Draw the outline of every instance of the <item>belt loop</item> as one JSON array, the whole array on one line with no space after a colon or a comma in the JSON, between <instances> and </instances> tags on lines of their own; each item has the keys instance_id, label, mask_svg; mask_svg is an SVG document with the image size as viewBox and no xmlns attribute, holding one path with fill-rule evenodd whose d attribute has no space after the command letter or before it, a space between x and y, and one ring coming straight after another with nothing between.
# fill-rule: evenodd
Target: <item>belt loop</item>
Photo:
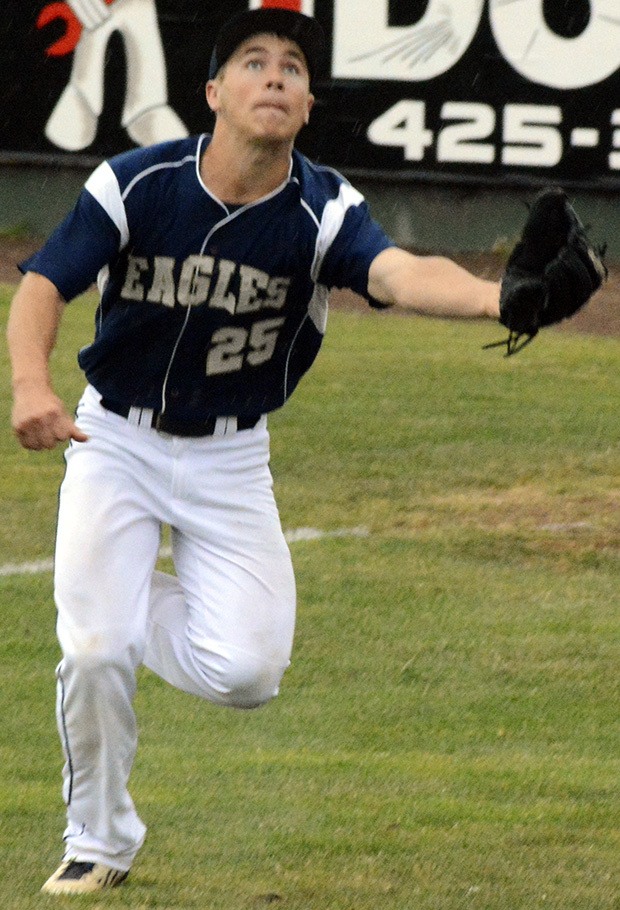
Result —
<instances>
[{"instance_id":1,"label":"belt loop","mask_svg":"<svg viewBox=\"0 0 620 910\"><path fill-rule=\"evenodd\" d=\"M151 428L153 425L153 409L137 407L134 406L129 408L127 419L130 424L139 427L146 427Z\"/></svg>"},{"instance_id":2,"label":"belt loop","mask_svg":"<svg viewBox=\"0 0 620 910\"><path fill-rule=\"evenodd\" d=\"M234 416L221 416L216 419L213 434L214 437L222 437L227 435L234 434L237 430L237 418Z\"/></svg>"}]
</instances>

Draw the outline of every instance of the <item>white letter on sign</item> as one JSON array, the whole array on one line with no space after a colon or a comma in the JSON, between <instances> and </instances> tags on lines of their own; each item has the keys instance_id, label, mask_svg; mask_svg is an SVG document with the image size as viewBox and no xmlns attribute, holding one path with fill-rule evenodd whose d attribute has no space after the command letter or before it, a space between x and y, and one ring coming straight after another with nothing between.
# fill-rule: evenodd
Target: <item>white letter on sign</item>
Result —
<instances>
[{"instance_id":1,"label":"white letter on sign","mask_svg":"<svg viewBox=\"0 0 620 910\"><path fill-rule=\"evenodd\" d=\"M389 0L373 0L364 4L358 0L335 0L332 76L337 78L418 81L431 79L447 71L460 59L471 42L479 26L485 0L431 0L424 14L415 25L405 27L389 25Z\"/></svg>"},{"instance_id":2,"label":"white letter on sign","mask_svg":"<svg viewBox=\"0 0 620 910\"><path fill-rule=\"evenodd\" d=\"M620 66L620 5L617 0L590 0L590 19L586 28L578 37L564 38L551 31L544 18L543 0L491 0L491 24L495 39L505 59L522 75L531 81L558 89L571 89L589 86L606 79Z\"/></svg>"}]
</instances>

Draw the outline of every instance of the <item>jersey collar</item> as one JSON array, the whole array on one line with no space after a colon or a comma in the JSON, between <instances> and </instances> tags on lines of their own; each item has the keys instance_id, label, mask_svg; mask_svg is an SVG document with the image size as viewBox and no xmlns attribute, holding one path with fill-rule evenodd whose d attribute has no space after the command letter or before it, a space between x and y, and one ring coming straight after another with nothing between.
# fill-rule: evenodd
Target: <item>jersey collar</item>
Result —
<instances>
[{"instance_id":1,"label":"jersey collar","mask_svg":"<svg viewBox=\"0 0 620 910\"><path fill-rule=\"evenodd\" d=\"M203 152L211 141L211 136L203 132L198 138L195 167L196 179L203 190L217 205L221 207L226 214L230 214L230 211L226 204L210 190L204 182L200 174L200 163ZM291 182L299 183L293 176L293 158L292 156L289 165L289 170L287 178L277 187L269 193L262 197L253 201L235 208L236 213L261 204L272 199L284 190Z\"/></svg>"}]
</instances>

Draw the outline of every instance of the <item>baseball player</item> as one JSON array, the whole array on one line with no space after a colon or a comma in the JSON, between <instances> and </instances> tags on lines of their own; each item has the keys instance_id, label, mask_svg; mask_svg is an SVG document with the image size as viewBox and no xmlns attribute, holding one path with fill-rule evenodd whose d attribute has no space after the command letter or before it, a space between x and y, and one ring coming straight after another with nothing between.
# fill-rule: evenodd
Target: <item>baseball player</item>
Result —
<instances>
[{"instance_id":1,"label":"baseball player","mask_svg":"<svg viewBox=\"0 0 620 910\"><path fill-rule=\"evenodd\" d=\"M89 177L75 207L39 252L20 265L24 275L12 304L8 332L14 388L13 428L23 447L38 450L66 442L66 474L60 490L54 584L62 659L57 670L57 721L66 761L63 772L67 819L64 860L42 889L49 893L83 893L115 886L125 879L146 834L126 786L138 742L132 700L141 663L174 686L219 705L253 709L274 697L290 658L295 616L295 581L272 490L267 415L284 404L315 359L325 332L329 288L349 287L376 305L395 304L427 315L498 318L499 288L442 257L417 257L395 247L371 216L362 195L334 170L313 164L294 149L295 137L309 118L314 100L310 88L324 43L318 22L299 13L273 8L247 11L226 24L216 39L205 94L216 119L213 133L132 150L101 164ZM64 307L97 280L100 296L94 339L77 356L88 383L73 420L51 388L48 363ZM163 524L171 526L175 577L155 571Z\"/></svg>"}]
</instances>

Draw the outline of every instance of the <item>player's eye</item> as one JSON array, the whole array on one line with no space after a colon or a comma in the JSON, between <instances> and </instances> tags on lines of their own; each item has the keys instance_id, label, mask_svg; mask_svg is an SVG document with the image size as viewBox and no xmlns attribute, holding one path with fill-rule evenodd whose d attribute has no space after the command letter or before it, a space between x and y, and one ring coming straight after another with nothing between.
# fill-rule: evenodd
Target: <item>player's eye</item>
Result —
<instances>
[{"instance_id":1,"label":"player's eye","mask_svg":"<svg viewBox=\"0 0 620 910\"><path fill-rule=\"evenodd\" d=\"M289 62L284 65L283 69L287 74L298 75L301 70L300 65L294 62Z\"/></svg>"},{"instance_id":2,"label":"player's eye","mask_svg":"<svg viewBox=\"0 0 620 910\"><path fill-rule=\"evenodd\" d=\"M246 68L252 71L260 71L263 67L263 61L257 58L249 58L246 63Z\"/></svg>"}]
</instances>

